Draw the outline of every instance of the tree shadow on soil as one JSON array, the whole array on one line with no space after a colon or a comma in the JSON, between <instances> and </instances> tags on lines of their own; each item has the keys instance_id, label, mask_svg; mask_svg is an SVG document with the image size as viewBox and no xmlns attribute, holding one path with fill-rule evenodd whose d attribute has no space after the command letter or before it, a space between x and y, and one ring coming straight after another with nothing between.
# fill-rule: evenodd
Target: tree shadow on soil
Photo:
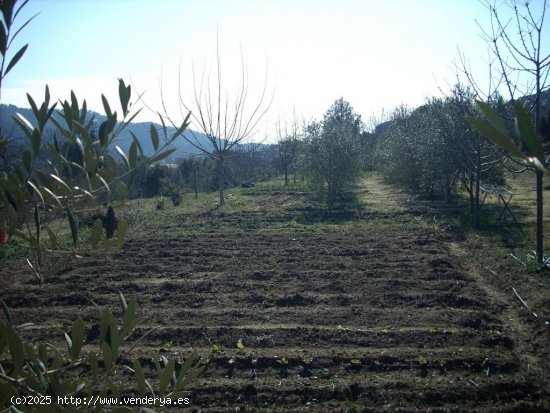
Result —
<instances>
[{"instance_id":1,"label":"tree shadow on soil","mask_svg":"<svg viewBox=\"0 0 550 413\"><path fill-rule=\"evenodd\" d=\"M363 204L359 201L357 193L349 191L343 194L338 197L330 209L324 199L318 198L311 196L308 200L307 205L302 207L299 206L287 208L286 212L291 214L296 222L307 225L321 223L342 224L347 222L365 218L367 212Z\"/></svg>"}]
</instances>

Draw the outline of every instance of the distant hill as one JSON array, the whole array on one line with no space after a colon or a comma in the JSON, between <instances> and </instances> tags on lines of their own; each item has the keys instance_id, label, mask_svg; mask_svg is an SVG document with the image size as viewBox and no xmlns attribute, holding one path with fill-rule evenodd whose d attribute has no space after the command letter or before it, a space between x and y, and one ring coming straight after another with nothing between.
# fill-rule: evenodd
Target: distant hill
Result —
<instances>
[{"instance_id":1,"label":"distant hill","mask_svg":"<svg viewBox=\"0 0 550 413\"><path fill-rule=\"evenodd\" d=\"M541 93L540 98L541 108L541 112L544 113L550 110L550 90L546 90L542 92ZM525 96L519 99L525 104L535 102L535 95L528 95L530 96Z\"/></svg>"},{"instance_id":2,"label":"distant hill","mask_svg":"<svg viewBox=\"0 0 550 413\"><path fill-rule=\"evenodd\" d=\"M17 141L26 142L26 138L18 126L12 119L18 112L32 123L34 118L31 109L22 108L12 105L8 105L0 104L0 124L7 137ZM148 154L153 154L153 149L149 134L151 122L142 122L138 123L132 123L122 132L116 144L126 151L128 151L132 141L130 131L134 133L139 140L145 153ZM201 154L201 151L189 143L187 139L180 137L170 146L177 150L164 162L173 162L177 158L192 155ZM206 149L211 146L206 136L199 132L188 130L184 133L184 137L190 137L194 135ZM90 116L94 116L94 122L98 127L102 122L106 120L105 116L95 112L89 111ZM161 124L152 123L157 128L162 139ZM173 127L167 127L169 135L177 130ZM45 128L47 132L49 128L52 132L56 129L51 124Z\"/></svg>"}]
</instances>

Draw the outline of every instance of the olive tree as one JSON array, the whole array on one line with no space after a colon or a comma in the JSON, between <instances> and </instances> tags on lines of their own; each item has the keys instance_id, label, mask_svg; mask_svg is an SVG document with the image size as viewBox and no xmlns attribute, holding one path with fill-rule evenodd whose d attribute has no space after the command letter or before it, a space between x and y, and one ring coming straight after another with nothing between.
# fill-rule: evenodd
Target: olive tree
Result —
<instances>
[{"instance_id":1,"label":"olive tree","mask_svg":"<svg viewBox=\"0 0 550 413\"><path fill-rule=\"evenodd\" d=\"M288 186L289 182L288 173L289 175L289 168L292 166L296 167L295 163L297 159L299 147L299 134L300 136L299 126L296 118L291 126L291 130L288 130L287 126L281 127L280 122L277 126L277 147L280 163L284 173L285 179L285 186Z\"/></svg>"},{"instance_id":2,"label":"olive tree","mask_svg":"<svg viewBox=\"0 0 550 413\"><path fill-rule=\"evenodd\" d=\"M446 99L440 98L432 98L424 105L414 111L411 115L411 127L409 131L415 142L416 158L419 165L419 186L431 195L438 193L449 198L454 190L458 179L461 167L456 156L456 141L452 138L455 131L455 119L450 112Z\"/></svg>"},{"instance_id":3,"label":"olive tree","mask_svg":"<svg viewBox=\"0 0 550 413\"><path fill-rule=\"evenodd\" d=\"M313 185L319 192L326 193L329 210L333 206L336 196L340 194L360 177L361 169L360 135L362 130L361 117L354 112L350 104L342 98L334 102L325 114L322 123L313 122L306 129L307 153L307 164L306 168L307 174Z\"/></svg>"},{"instance_id":4,"label":"olive tree","mask_svg":"<svg viewBox=\"0 0 550 413\"><path fill-rule=\"evenodd\" d=\"M393 111L390 115L390 119L381 130L375 149L375 166L385 177L388 181L410 187L417 190L419 186L419 177L421 169L420 161L416 147L417 139L413 139L417 135L411 120L412 110L404 106L400 106Z\"/></svg>"},{"instance_id":5,"label":"olive tree","mask_svg":"<svg viewBox=\"0 0 550 413\"><path fill-rule=\"evenodd\" d=\"M456 120L449 108L447 99L437 98L432 98L423 105L413 110L402 107L397 109L384 131L378 139L376 150L377 168L382 171L386 178L393 182L405 185L414 190L423 190L432 196L439 194L449 197L455 189L461 168L457 154L457 143L454 139Z\"/></svg>"},{"instance_id":6,"label":"olive tree","mask_svg":"<svg viewBox=\"0 0 550 413\"><path fill-rule=\"evenodd\" d=\"M170 137L164 129L165 141L161 145L157 130L152 125L150 136L154 150L153 154L145 154L137 137L132 134L133 141L127 153L117 145L118 138L140 111L131 107L132 88L119 78L118 87L121 115L113 110L105 96L101 95L106 120L98 125L85 100L79 101L74 91L68 100L52 103L47 85L42 103L27 94L32 116L29 120L19 113L13 119L28 142L20 158L2 166L0 176L0 217L6 220L9 238L17 239L28 244L31 257L27 261L34 275L41 282L61 268L71 256L96 253L100 245L108 249L123 243L128 227L125 218L117 218L115 210L124 206L128 196L128 189L123 179L141 164L150 165L170 155L173 151L169 146L188 127L187 118ZM24 46L9 59L9 49L13 41L35 16L18 27L14 22L27 1L19 4L14 0L0 2L2 17L0 21L0 80L4 78L22 58L28 45ZM90 239L82 239L78 224L78 212L92 209L102 212L106 220L97 219L93 224ZM69 250L59 242L58 235L64 219L68 220L72 241ZM0 151L6 153L14 141L7 131L0 129ZM44 268L45 255L52 255L50 268ZM61 220L55 228L51 223L55 220Z\"/></svg>"},{"instance_id":7,"label":"olive tree","mask_svg":"<svg viewBox=\"0 0 550 413\"><path fill-rule=\"evenodd\" d=\"M80 102L74 92L68 100L52 104L47 85L43 101L39 104L27 94L34 119L28 119L19 114L15 120L29 142L21 157L0 172L0 218L7 219L9 239L29 247L30 255L27 261L33 274L42 282L65 264L67 258L103 252L123 244L128 227L128 223L114 212L126 201L128 191L121 179L136 167L140 158L149 164L169 156L171 150L160 144L156 131L150 134L155 152L147 157L143 152L139 141L135 138L127 154L116 144L117 138L138 113L131 110L131 88L119 79L119 94L122 117L120 121L104 95L102 99L107 119L99 125L96 135L94 118L87 108L86 101ZM71 324L71 332L64 334L66 350L35 337L28 340L23 332L29 324L17 324L6 304L1 299L2 315L0 322L0 407L3 411L26 411L25 397L33 397L35 404L44 403L39 411L82 411L83 407L60 401L63 397L89 399L108 395L121 397L127 390L122 387L122 376L128 372L134 376L139 395L177 397L200 372L195 355L179 360L154 357L154 374L143 368L140 359L128 359L134 346L124 348L124 343L131 338L137 324L137 300L134 296L128 301L119 293L122 316L118 320L109 308L99 309L99 336L93 346L85 346L86 324L80 317ZM2 57L0 77L4 78L21 58L26 46L8 60L7 53L12 40L30 21L17 28L13 23L26 1L17 7L15 0L2 0L0 4L2 15L0 26ZM78 212L91 208L105 210L105 226L99 218L94 223L89 236L82 236L77 220ZM69 247L63 244L58 236L63 219L68 221L71 240ZM3 130L0 139L0 151L7 150L13 141ZM93 411L115 410L119 412L133 411L129 407L121 406L112 407L96 406ZM166 142L175 140L187 128L185 122ZM51 123L57 133L50 139L45 136L46 126ZM51 266L44 268L45 256L51 256Z\"/></svg>"}]
</instances>

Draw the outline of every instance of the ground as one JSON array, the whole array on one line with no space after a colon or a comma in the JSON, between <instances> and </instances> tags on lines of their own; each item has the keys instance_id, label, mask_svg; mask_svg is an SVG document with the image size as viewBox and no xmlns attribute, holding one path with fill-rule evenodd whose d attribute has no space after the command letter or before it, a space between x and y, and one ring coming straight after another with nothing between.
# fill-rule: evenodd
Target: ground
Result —
<instances>
[{"instance_id":1,"label":"ground","mask_svg":"<svg viewBox=\"0 0 550 413\"><path fill-rule=\"evenodd\" d=\"M33 322L32 338L61 342L73 319L80 315L91 327L98 320L95 304L118 309L118 292L138 298L141 323L135 337L152 327L157 327L131 353L144 359L152 352L190 354L193 349L200 354L206 371L189 389L193 405L183 411L324 411L328 412L379 411L550 411L549 366L549 278L524 268L510 256L501 241L519 236L513 226L480 234L467 231L457 224L465 209L446 204L413 200L409 195L387 185L376 176L369 176L336 210L328 214L306 190L264 186L230 192L225 206L217 208L210 197L163 211L142 213L136 202L131 207L147 219L135 228L123 249L105 257L86 257L72 262L60 274L50 277L43 287L23 277L1 293L17 322ZM512 286L532 308L527 310L511 290ZM129 381L129 393L136 387Z\"/></svg>"}]
</instances>

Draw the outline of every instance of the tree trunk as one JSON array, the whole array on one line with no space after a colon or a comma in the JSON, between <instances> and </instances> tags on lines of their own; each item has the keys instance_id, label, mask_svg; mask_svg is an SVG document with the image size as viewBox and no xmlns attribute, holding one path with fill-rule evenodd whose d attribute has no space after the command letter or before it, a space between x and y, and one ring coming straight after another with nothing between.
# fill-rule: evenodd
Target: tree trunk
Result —
<instances>
[{"instance_id":1,"label":"tree trunk","mask_svg":"<svg viewBox=\"0 0 550 413\"><path fill-rule=\"evenodd\" d=\"M536 200L537 204L536 221L536 247L537 261L542 264L544 257L544 246L543 223L543 172L536 168ZM540 96L541 92L540 77L541 76L540 69L540 64L537 64L536 73L536 83L537 89L535 109L535 128L541 138L542 138L540 124Z\"/></svg>"},{"instance_id":2,"label":"tree trunk","mask_svg":"<svg viewBox=\"0 0 550 413\"><path fill-rule=\"evenodd\" d=\"M476 161L475 182L475 186L474 209L474 227L479 229L480 223L480 191L481 169L481 151L479 147L476 152Z\"/></svg>"},{"instance_id":3,"label":"tree trunk","mask_svg":"<svg viewBox=\"0 0 550 413\"><path fill-rule=\"evenodd\" d=\"M542 263L544 256L544 249L543 226L543 172L538 169L536 171L536 201L537 205L536 218L536 253L538 262Z\"/></svg>"},{"instance_id":4,"label":"tree trunk","mask_svg":"<svg viewBox=\"0 0 550 413\"><path fill-rule=\"evenodd\" d=\"M328 204L328 209L330 213L332 209L333 199L333 189L331 184L331 180L328 180L327 184L328 196L328 200L327 198Z\"/></svg>"},{"instance_id":5,"label":"tree trunk","mask_svg":"<svg viewBox=\"0 0 550 413\"><path fill-rule=\"evenodd\" d=\"M334 174L333 163L333 150L332 145L330 145L329 150L328 174L327 184L328 190L328 204L329 214L332 210L333 200L333 189L334 191L332 179L333 179Z\"/></svg>"},{"instance_id":6,"label":"tree trunk","mask_svg":"<svg viewBox=\"0 0 550 413\"><path fill-rule=\"evenodd\" d=\"M224 201L224 184L225 186L224 177L224 161L223 157L219 157L218 159L219 175L219 202L220 206L223 205Z\"/></svg>"},{"instance_id":7,"label":"tree trunk","mask_svg":"<svg viewBox=\"0 0 550 413\"><path fill-rule=\"evenodd\" d=\"M467 187L468 193L469 191L470 203L470 208L472 216L473 217L475 213L475 205L474 190L473 192L474 186L474 174L470 172L469 177L469 187Z\"/></svg>"},{"instance_id":8,"label":"tree trunk","mask_svg":"<svg viewBox=\"0 0 550 413\"><path fill-rule=\"evenodd\" d=\"M195 170L194 173L194 185L195 199L198 199L198 181L197 170Z\"/></svg>"},{"instance_id":9,"label":"tree trunk","mask_svg":"<svg viewBox=\"0 0 550 413\"><path fill-rule=\"evenodd\" d=\"M474 226L475 228L479 228L480 224L480 172L479 168L476 172L475 181L475 186L474 207Z\"/></svg>"},{"instance_id":10,"label":"tree trunk","mask_svg":"<svg viewBox=\"0 0 550 413\"><path fill-rule=\"evenodd\" d=\"M284 170L285 178L285 186L288 186L289 181L288 178L288 165L285 164Z\"/></svg>"}]
</instances>

